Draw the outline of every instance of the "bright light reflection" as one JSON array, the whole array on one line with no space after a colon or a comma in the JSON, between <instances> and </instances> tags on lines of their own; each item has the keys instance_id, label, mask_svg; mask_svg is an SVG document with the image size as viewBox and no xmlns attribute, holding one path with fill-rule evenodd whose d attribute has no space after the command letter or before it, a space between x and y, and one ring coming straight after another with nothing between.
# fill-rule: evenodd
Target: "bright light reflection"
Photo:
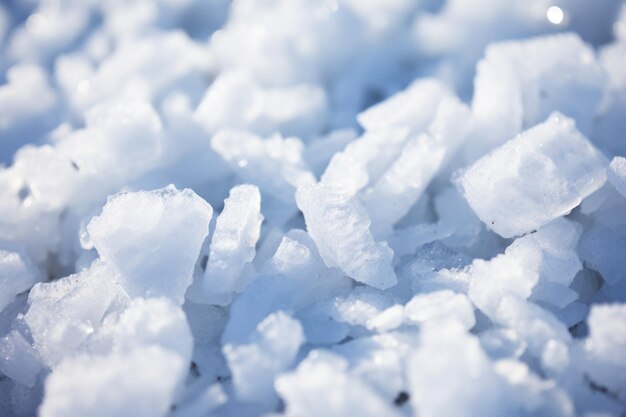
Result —
<instances>
[{"instance_id":1,"label":"bright light reflection","mask_svg":"<svg viewBox=\"0 0 626 417\"><path fill-rule=\"evenodd\" d=\"M562 9L560 7L556 6L552 6L548 8L546 12L546 16L549 22L553 24L558 25L562 23L564 19L564 13Z\"/></svg>"}]
</instances>

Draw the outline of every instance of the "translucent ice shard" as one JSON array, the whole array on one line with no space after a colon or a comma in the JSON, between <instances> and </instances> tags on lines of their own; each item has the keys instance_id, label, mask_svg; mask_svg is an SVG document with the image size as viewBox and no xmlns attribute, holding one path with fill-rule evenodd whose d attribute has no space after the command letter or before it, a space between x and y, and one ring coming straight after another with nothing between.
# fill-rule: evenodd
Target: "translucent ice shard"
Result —
<instances>
[{"instance_id":1,"label":"translucent ice shard","mask_svg":"<svg viewBox=\"0 0 626 417\"><path fill-rule=\"evenodd\" d=\"M606 180L606 159L575 127L573 120L555 112L543 123L520 134L473 164L459 180L465 196L473 210L487 226L503 237L511 237L528 233L569 212L586 197L601 187Z\"/></svg>"}]
</instances>

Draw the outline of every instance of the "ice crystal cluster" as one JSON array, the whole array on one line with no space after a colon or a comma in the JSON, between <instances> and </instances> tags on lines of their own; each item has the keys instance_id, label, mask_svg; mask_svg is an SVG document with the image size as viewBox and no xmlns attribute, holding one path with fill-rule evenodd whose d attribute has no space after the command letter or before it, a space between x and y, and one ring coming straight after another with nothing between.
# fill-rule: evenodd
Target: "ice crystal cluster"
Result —
<instances>
[{"instance_id":1,"label":"ice crystal cluster","mask_svg":"<svg viewBox=\"0 0 626 417\"><path fill-rule=\"evenodd\" d=\"M619 0L6 0L0 3L0 415L55 417L516 417L625 416L626 404L626 6Z\"/></svg>"}]
</instances>

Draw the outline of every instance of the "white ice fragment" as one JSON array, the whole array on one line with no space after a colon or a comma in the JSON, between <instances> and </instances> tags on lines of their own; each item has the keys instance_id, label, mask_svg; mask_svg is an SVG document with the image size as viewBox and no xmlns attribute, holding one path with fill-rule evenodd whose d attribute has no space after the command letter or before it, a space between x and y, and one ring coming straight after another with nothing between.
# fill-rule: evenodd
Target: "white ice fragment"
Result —
<instances>
[{"instance_id":1,"label":"white ice fragment","mask_svg":"<svg viewBox=\"0 0 626 417\"><path fill-rule=\"evenodd\" d=\"M223 349L233 377L233 384L238 398L244 401L250 401L262 404L272 404L276 399L273 385L275 377L289 368L292 364L304 339L302 328L299 322L282 311L279 311L270 315L259 324L249 343L241 345L225 345Z\"/></svg>"},{"instance_id":2,"label":"white ice fragment","mask_svg":"<svg viewBox=\"0 0 626 417\"><path fill-rule=\"evenodd\" d=\"M15 299L15 296L27 290L40 280L40 272L30 259L23 249L0 241L0 312Z\"/></svg>"},{"instance_id":3,"label":"white ice fragment","mask_svg":"<svg viewBox=\"0 0 626 417\"><path fill-rule=\"evenodd\" d=\"M228 71L221 74L209 88L195 112L194 117L209 133L213 134L223 128L240 129L264 136L279 132L284 135L292 135L307 138L320 133L326 122L328 109L327 99L325 90L316 84L300 84L288 87L265 89L256 83L249 74L242 71Z\"/></svg>"},{"instance_id":4,"label":"white ice fragment","mask_svg":"<svg viewBox=\"0 0 626 417\"><path fill-rule=\"evenodd\" d=\"M378 317L385 311L393 306L393 297L389 294L377 289L365 286L359 286L345 296L336 297L334 300L327 301L330 305L329 310L330 316L334 321L354 326L356 325L367 327L370 322Z\"/></svg>"},{"instance_id":5,"label":"white ice fragment","mask_svg":"<svg viewBox=\"0 0 626 417\"><path fill-rule=\"evenodd\" d=\"M558 113L554 113L543 123L520 134L473 164L465 173L460 181L465 197L480 219L490 228L504 237L512 237L530 232L569 212L586 197L601 187L606 180L606 159L588 140L577 131L572 120Z\"/></svg>"},{"instance_id":6,"label":"white ice fragment","mask_svg":"<svg viewBox=\"0 0 626 417\"><path fill-rule=\"evenodd\" d=\"M383 235L390 232L392 226L408 213L411 207L415 204L431 181L450 159L468 134L470 123L470 116L469 109L456 98L445 98L441 102L426 133L421 134L408 140L397 159L393 162L379 180L363 193L362 199L372 221L372 230L375 235Z\"/></svg>"},{"instance_id":7,"label":"white ice fragment","mask_svg":"<svg viewBox=\"0 0 626 417\"><path fill-rule=\"evenodd\" d=\"M81 355L69 359L60 364L46 380L44 399L38 414L44 417L71 417L81 415L100 417L119 415L125 415L137 417L154 417L165 416L169 413L177 392L182 386L184 378L188 371L188 364L176 353L157 346L138 347L130 352L120 353L113 353L107 356L94 357L90 355Z\"/></svg>"},{"instance_id":8,"label":"white ice fragment","mask_svg":"<svg viewBox=\"0 0 626 417\"><path fill-rule=\"evenodd\" d=\"M452 92L446 85L435 79L419 79L404 90L360 113L357 118L360 125L368 131L383 130L392 127L406 127L415 133L425 130L437 111L437 106L432 104L438 103L445 98L453 96Z\"/></svg>"},{"instance_id":9,"label":"white ice fragment","mask_svg":"<svg viewBox=\"0 0 626 417\"><path fill-rule=\"evenodd\" d=\"M183 30L176 31L157 32L150 36L131 36L119 43L99 66L95 67L88 57L81 55L63 55L55 62L55 73L57 80L75 111L84 112L97 103L108 100L117 95L123 95L150 100L157 100L173 89L203 90L207 87L204 75L210 67L209 59L202 46L193 41Z\"/></svg>"},{"instance_id":10,"label":"white ice fragment","mask_svg":"<svg viewBox=\"0 0 626 417\"><path fill-rule=\"evenodd\" d=\"M121 291L115 281L118 277L110 266L102 262L96 262L90 268L79 273L48 283L40 283L34 286L29 295L28 301L30 306L23 318L28 327L38 354L44 364L50 367L54 366L65 357L74 353L99 326L102 319Z\"/></svg>"},{"instance_id":11,"label":"white ice fragment","mask_svg":"<svg viewBox=\"0 0 626 417\"><path fill-rule=\"evenodd\" d=\"M224 391L221 384L215 383L202 391L199 395L195 396L191 401L182 404L178 404L175 410L169 415L172 417L194 417L208 414L224 404L228 401L228 397Z\"/></svg>"},{"instance_id":12,"label":"white ice fragment","mask_svg":"<svg viewBox=\"0 0 626 417\"><path fill-rule=\"evenodd\" d=\"M608 173L608 179L611 184L616 188L619 193L626 197L626 158L619 156L614 158L610 163Z\"/></svg>"},{"instance_id":13,"label":"white ice fragment","mask_svg":"<svg viewBox=\"0 0 626 417\"><path fill-rule=\"evenodd\" d=\"M463 327L469 330L475 325L474 309L468 297L463 294L457 293L450 290L442 290L429 293L415 295L405 306L404 309L405 321L422 325L426 323L454 320L461 324Z\"/></svg>"},{"instance_id":14,"label":"white ice fragment","mask_svg":"<svg viewBox=\"0 0 626 417\"><path fill-rule=\"evenodd\" d=\"M387 308L378 314L368 319L366 323L366 328L383 333L397 328L401 326L404 318L404 309L402 305L397 304Z\"/></svg>"},{"instance_id":15,"label":"white ice fragment","mask_svg":"<svg viewBox=\"0 0 626 417\"><path fill-rule=\"evenodd\" d=\"M567 346L571 345L571 336L566 326L556 317L550 312L535 304L522 299L514 295L505 295L499 304L498 309L492 320L496 323L514 330L522 341L527 345L529 353L539 360L542 356L547 345L554 342Z\"/></svg>"},{"instance_id":16,"label":"white ice fragment","mask_svg":"<svg viewBox=\"0 0 626 417\"><path fill-rule=\"evenodd\" d=\"M285 203L293 204L294 192L298 185L305 182L313 181L314 177L308 170L303 160L304 145L300 140L294 137L284 138L279 135L275 135L265 139L243 131L221 130L211 139L211 146L231 167L244 181L257 185L262 192L266 192Z\"/></svg>"},{"instance_id":17,"label":"white ice fragment","mask_svg":"<svg viewBox=\"0 0 626 417\"><path fill-rule=\"evenodd\" d=\"M471 276L470 287L468 295L472 301L479 309L490 317L495 315L502 299L506 295L511 294L524 299L529 298L540 277L539 270L541 263L541 250L536 245L526 244L518 240L503 253L488 261L477 259L471 264Z\"/></svg>"},{"instance_id":18,"label":"white ice fragment","mask_svg":"<svg viewBox=\"0 0 626 417\"><path fill-rule=\"evenodd\" d=\"M314 417L318 416L335 417L340 417L348 415L356 415L364 417L384 416L397 417L401 415L391 404L386 402L369 386L358 378L353 376L347 371L348 365L346 359L324 350L314 350L302 361L294 372L282 375L276 380L276 389L286 404L286 415L290 417ZM320 398L326 398L326 401L319 401Z\"/></svg>"},{"instance_id":19,"label":"white ice fragment","mask_svg":"<svg viewBox=\"0 0 626 417\"><path fill-rule=\"evenodd\" d=\"M365 210L357 200L349 196L337 192L332 189L321 184L308 184L297 189L296 198L298 206L303 213L307 226L307 230L315 242L322 258L327 266L339 268L352 278L358 281L377 288L383 289L391 287L398 283L392 266L393 252L385 242L376 242L369 229L370 221Z\"/></svg>"},{"instance_id":20,"label":"white ice fragment","mask_svg":"<svg viewBox=\"0 0 626 417\"><path fill-rule=\"evenodd\" d=\"M445 321L426 326L420 336L420 345L408 361L408 375L412 406L424 417L435 417L443 415L453 417L485 415L509 415L515 409L511 395L503 381L496 373L491 362L482 349L478 340L475 336L468 334L460 323Z\"/></svg>"},{"instance_id":21,"label":"white ice fragment","mask_svg":"<svg viewBox=\"0 0 626 417\"><path fill-rule=\"evenodd\" d=\"M513 295L527 300L531 295L535 298L563 307L575 294L568 288L578 271L583 268L576 252L577 243L581 233L581 227L575 223L563 218L559 218L535 232L524 236L516 240L501 254L488 261L475 259L470 268L471 280L469 294L474 304L490 317L494 316L503 297L507 295Z\"/></svg>"},{"instance_id":22,"label":"white ice fragment","mask_svg":"<svg viewBox=\"0 0 626 417\"><path fill-rule=\"evenodd\" d=\"M479 124L484 126L483 134L492 135L489 129L495 128L496 144L540 122L557 110L574 119L578 128L585 134L590 133L593 116L601 101L605 82L603 71L596 59L593 50L575 34L569 33L518 41L508 41L491 45L486 49L485 58L477 65L477 74L474 85L475 92L471 106Z\"/></svg>"},{"instance_id":23,"label":"white ice fragment","mask_svg":"<svg viewBox=\"0 0 626 417\"><path fill-rule=\"evenodd\" d=\"M356 140L348 144L344 150L334 155L321 178L321 183L338 191L351 195L355 195L370 183L375 183L398 156L401 152L408 138L409 130L405 128L394 128L377 131L367 132Z\"/></svg>"},{"instance_id":24,"label":"white ice fragment","mask_svg":"<svg viewBox=\"0 0 626 417\"><path fill-rule=\"evenodd\" d=\"M14 152L20 147L30 142L38 142L46 132L53 128L59 117L55 108L59 100L55 92L49 84L46 72L42 67L31 64L23 64L11 67L6 72L6 84L0 85L0 106L3 110L0 116L0 161L6 164L11 161Z\"/></svg>"},{"instance_id":25,"label":"white ice fragment","mask_svg":"<svg viewBox=\"0 0 626 417\"><path fill-rule=\"evenodd\" d=\"M31 388L35 382L37 376L42 368L42 364L36 351L18 330L11 330L7 335L0 340L0 372L17 382Z\"/></svg>"},{"instance_id":26,"label":"white ice fragment","mask_svg":"<svg viewBox=\"0 0 626 417\"><path fill-rule=\"evenodd\" d=\"M120 283L131 297L144 296L164 296L169 297L179 304L183 303L185 291L192 281L193 268L199 254L202 243L207 234L212 212L211 206L189 189L179 191L173 185L159 190L119 194L109 198L100 215L92 220L87 227L89 236L102 259L111 263L120 276Z\"/></svg>"},{"instance_id":27,"label":"white ice fragment","mask_svg":"<svg viewBox=\"0 0 626 417\"><path fill-rule=\"evenodd\" d=\"M186 359L191 357L193 345L193 340L185 314L181 308L169 299L164 297L147 299L139 298L134 299L125 311L121 313L117 319L106 322L100 330L90 342L90 350L95 351L106 352L110 349L114 351L127 352L142 346L157 345L177 354L182 358Z\"/></svg>"},{"instance_id":28,"label":"white ice fragment","mask_svg":"<svg viewBox=\"0 0 626 417\"><path fill-rule=\"evenodd\" d=\"M258 324L271 313L280 310L296 312L321 300L326 300L336 295L346 293L351 287L352 281L339 270L327 267L322 260L315 244L309 235L301 230L292 230L285 235L274 255L261 270L261 274L233 301L230 310L230 317L222 338L223 342L239 344L246 343Z\"/></svg>"},{"instance_id":29,"label":"white ice fragment","mask_svg":"<svg viewBox=\"0 0 626 417\"><path fill-rule=\"evenodd\" d=\"M622 400L626 399L626 357L623 353L626 349L626 304L603 304L593 306L588 320L589 330L589 337L585 340L584 349L586 353L585 370L593 381L606 388Z\"/></svg>"},{"instance_id":30,"label":"white ice fragment","mask_svg":"<svg viewBox=\"0 0 626 417\"><path fill-rule=\"evenodd\" d=\"M229 196L224 203L224 209L217 219L211 242L208 261L203 278L191 287L188 293L188 298L201 302L220 305L226 305L230 303L234 294L241 292L247 283L242 275L244 269L253 259L256 252L255 247L260 235L261 224L264 217L260 214L261 202L261 196L257 186L245 184L232 188Z\"/></svg>"}]
</instances>

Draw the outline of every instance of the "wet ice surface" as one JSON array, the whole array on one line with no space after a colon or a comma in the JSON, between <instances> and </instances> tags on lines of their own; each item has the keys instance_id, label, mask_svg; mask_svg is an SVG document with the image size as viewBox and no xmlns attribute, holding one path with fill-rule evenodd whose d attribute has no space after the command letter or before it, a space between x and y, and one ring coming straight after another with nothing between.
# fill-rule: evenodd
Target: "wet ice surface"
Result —
<instances>
[{"instance_id":1,"label":"wet ice surface","mask_svg":"<svg viewBox=\"0 0 626 417\"><path fill-rule=\"evenodd\" d=\"M452 416L622 416L626 411L626 10L622 1L380 0L288 0L28 1L7 0L0 9L0 416L97 416L196 417L205 416Z\"/></svg>"}]
</instances>

